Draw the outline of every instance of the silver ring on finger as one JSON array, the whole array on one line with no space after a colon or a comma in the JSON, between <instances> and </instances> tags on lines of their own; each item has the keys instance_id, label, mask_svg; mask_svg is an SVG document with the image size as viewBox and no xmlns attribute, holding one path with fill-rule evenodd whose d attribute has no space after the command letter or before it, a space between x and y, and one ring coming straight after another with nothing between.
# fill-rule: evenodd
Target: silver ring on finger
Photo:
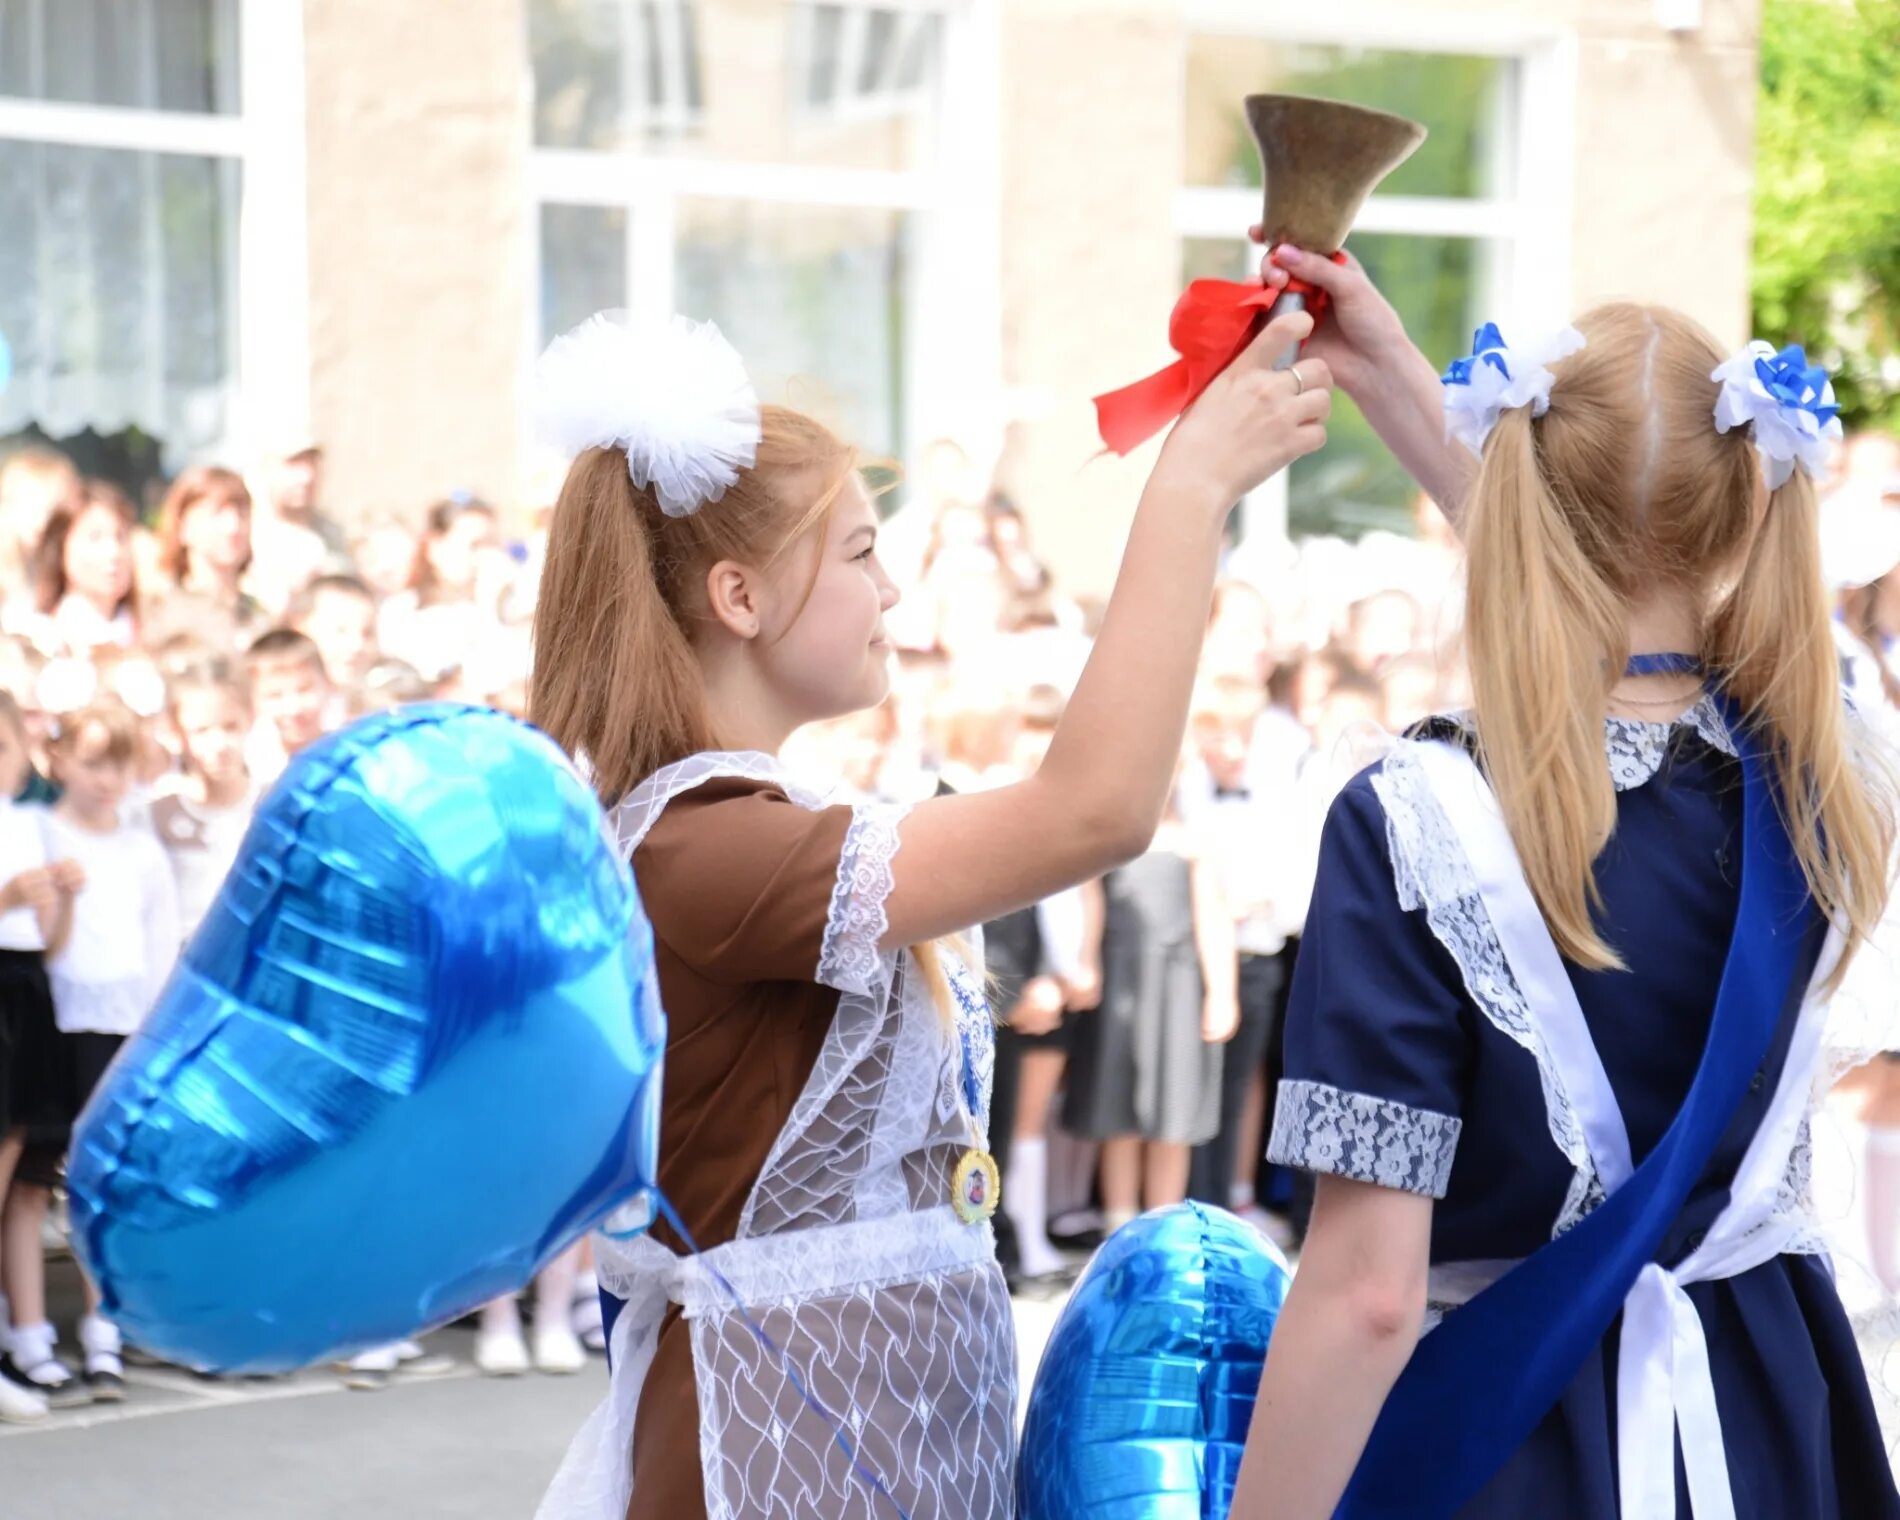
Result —
<instances>
[{"instance_id":1,"label":"silver ring on finger","mask_svg":"<svg viewBox=\"0 0 1900 1520\"><path fill-rule=\"evenodd\" d=\"M1306 385L1304 380L1296 364L1289 367L1289 372L1295 383L1296 387L1295 396L1303 394Z\"/></svg>"}]
</instances>

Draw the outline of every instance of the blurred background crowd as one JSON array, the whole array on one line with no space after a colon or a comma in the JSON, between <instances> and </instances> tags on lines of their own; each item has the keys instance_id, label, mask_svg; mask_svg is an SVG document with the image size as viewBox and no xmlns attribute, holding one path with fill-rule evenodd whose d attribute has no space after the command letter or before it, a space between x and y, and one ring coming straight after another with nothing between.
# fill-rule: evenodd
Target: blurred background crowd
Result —
<instances>
[{"instance_id":1,"label":"blurred background crowd","mask_svg":"<svg viewBox=\"0 0 1900 1520\"><path fill-rule=\"evenodd\" d=\"M1327 805L1387 734L1463 701L1457 540L1435 505L1420 497L1409 532L1235 546L1215 598L1174 808L1149 857L1091 889L991 930L990 958L1006 1037L993 1140L1005 1163L1006 1257L1018 1285L1064 1284L1071 1264L1050 1241L1084 1242L1139 1209L1193 1195L1240 1209L1286 1242L1301 1224L1293 1179L1260 1175L1279 1024ZM154 988L209 906L253 808L295 752L358 715L395 704L446 698L524 711L538 574L559 468L527 500L498 505L458 491L416 510L347 527L328 509L322 446L303 437L244 472L211 464L184 469L142 503L43 442L18 446L0 464L0 693L14 737L10 795L66 812L94 754L124 762L107 796L113 830L155 841L169 865L169 904L145 947ZM800 732L786 755L792 769L849 797L903 800L1004 784L1033 769L1088 654L1100 600L1073 591L1039 551L1025 512L954 441L936 439L886 497L880 552L904 596L888 620L897 662L893 695L875 711ZM1900 708L1900 442L1869 430L1841 450L1823 511L1844 681L1867 708ZM505 1371L527 1364L519 1328L503 1323L483 1357ZM139 876L139 855L100 855L93 870ZM52 964L74 963L93 941L80 934ZM117 907L126 896L103 878L91 890ZM574 1362L572 1346L548 1344L543 1361ZM579 1261L558 1275L564 1305Z\"/></svg>"},{"instance_id":2,"label":"blurred background crowd","mask_svg":"<svg viewBox=\"0 0 1900 1520\"><path fill-rule=\"evenodd\" d=\"M1603 298L1636 294L1693 312L1732 347L1751 335L1800 340L1836 373L1849 431L1822 514L1844 681L1865 711L1900 714L1900 185L1897 0L1361 0L1325 8L1289 0L897 0L867 5L778 0L306 0L0 0L0 793L46 808L68 871L0 904L0 958L31 946L8 912L72 913L69 940L48 963L62 1031L102 1042L44 1069L68 1110L139 1016L214 895L253 809L295 752L365 711L438 697L524 710L539 565L561 471L526 436L521 391L541 345L596 308L677 309L721 323L768 397L815 410L881 458L882 559L905 595L889 621L898 679L879 710L797 736L787 760L845 796L904 798L1005 783L1033 767L1086 657L1147 458L1100 459L1086 398L1165 361L1165 313L1187 277L1246 275L1261 179L1239 100L1263 88L1333 95L1417 117L1433 135L1367 205L1351 244L1436 363L1455 356L1478 321L1549 326ZM1455 533L1343 401L1327 446L1238 508L1173 807L1151 853L1100 885L987 928L1001 1043L991 1142L1005 1168L1003 1256L1025 1295L1061 1291L1081 1244L1136 1209L1191 1195L1234 1206L1286 1241L1301 1228L1295 1185L1263 1168L1278 1027L1327 803L1388 732L1464 701ZM122 1348L95 1312L56 1343L39 1268L59 1159L26 1150L4 1207L7 1367L62 1366L64 1402L115 1396ZM484 1371L575 1370L599 1326L584 1259L568 1257L537 1287L531 1339L510 1304L485 1314L474 1352ZM379 1349L345 1374L364 1388L428 1361L411 1345Z\"/></svg>"}]
</instances>

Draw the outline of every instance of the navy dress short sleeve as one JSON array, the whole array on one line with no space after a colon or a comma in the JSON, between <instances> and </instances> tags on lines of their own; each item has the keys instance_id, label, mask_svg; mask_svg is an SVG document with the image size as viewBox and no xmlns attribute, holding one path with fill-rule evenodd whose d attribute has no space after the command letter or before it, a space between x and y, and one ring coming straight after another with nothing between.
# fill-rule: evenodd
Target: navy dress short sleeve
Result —
<instances>
[{"instance_id":1,"label":"navy dress short sleeve","mask_svg":"<svg viewBox=\"0 0 1900 1520\"><path fill-rule=\"evenodd\" d=\"M1330 809L1287 1016L1286 1069L1268 1155L1277 1162L1433 1197L1427 1329L1464 1300L1454 1289L1460 1272L1523 1260L1558 1232L1575 1198L1586 1213L1603 1194L1580 1192L1537 1057L1503 1025L1497 989L1440 943L1424 907L1403 907L1383 798L1398 795L1388 760L1352 780ZM1617 795L1617 826L1595 865L1602 928L1627 969L1592 971L1565 965L1639 1163L1672 1124L1701 1057L1738 912L1741 775L1731 739L1707 699L1667 725L1606 719L1606 759ZM1856 1340L1824 1257L1789 1250L1749 1270L1684 1288L1704 1330L1736 1520L1900 1520L1900 1496ZM1621 1323L1603 1337L1562 1397L1457 1520L1621 1520L1617 1425ZM1730 1201L1729 1187L1768 1110L1789 1052L1801 999L1792 996L1770 1053L1656 1258L1666 1268L1689 1256ZM1414 736L1473 745L1461 724L1442 720ZM1805 1192L1806 1147L1797 1147L1785 1182L1791 1199ZM1430 839L1401 830L1400 850L1409 871ZM1693 1513L1680 1454L1676 1515Z\"/></svg>"},{"instance_id":2,"label":"navy dress short sleeve","mask_svg":"<svg viewBox=\"0 0 1900 1520\"><path fill-rule=\"evenodd\" d=\"M1460 1133L1473 1031L1458 969L1420 913L1403 911L1398 898L1382 808L1366 772L1351 781L1334 802L1323 830L1314 894L1292 984L1285 1036L1285 1078L1278 1094L1268 1155L1272 1162L1444 1198Z\"/></svg>"}]
</instances>

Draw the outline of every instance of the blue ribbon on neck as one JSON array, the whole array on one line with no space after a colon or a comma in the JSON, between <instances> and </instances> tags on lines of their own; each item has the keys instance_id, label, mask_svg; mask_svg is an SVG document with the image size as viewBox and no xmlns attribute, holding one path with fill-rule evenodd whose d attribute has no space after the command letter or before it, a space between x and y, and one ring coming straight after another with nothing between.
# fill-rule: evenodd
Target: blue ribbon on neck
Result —
<instances>
[{"instance_id":1,"label":"blue ribbon on neck","mask_svg":"<svg viewBox=\"0 0 1900 1520\"><path fill-rule=\"evenodd\" d=\"M1821 923L1784 823L1767 764L1737 705L1718 693L1743 771L1742 879L1739 910L1703 1056L1688 1095L1666 1134L1626 1183L1567 1233L1543 1247L1447 1319L1421 1343L1388 1396L1335 1520L1422 1520L1451 1515L1478 1494L1551 1409L1612 1325L1642 1268L1654 1260L1767 1055L1807 961L1811 938Z\"/></svg>"},{"instance_id":2,"label":"blue ribbon on neck","mask_svg":"<svg viewBox=\"0 0 1900 1520\"><path fill-rule=\"evenodd\" d=\"M1705 667L1700 657L1692 654L1675 653L1633 654L1625 665L1625 677L1634 677L1673 674L1703 674Z\"/></svg>"}]
</instances>

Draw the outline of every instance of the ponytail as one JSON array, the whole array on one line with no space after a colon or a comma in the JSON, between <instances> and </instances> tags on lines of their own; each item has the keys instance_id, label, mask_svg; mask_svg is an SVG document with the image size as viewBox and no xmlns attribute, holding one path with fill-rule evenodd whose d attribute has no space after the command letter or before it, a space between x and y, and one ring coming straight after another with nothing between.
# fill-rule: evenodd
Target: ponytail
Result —
<instances>
[{"instance_id":1,"label":"ponytail","mask_svg":"<svg viewBox=\"0 0 1900 1520\"><path fill-rule=\"evenodd\" d=\"M1896 828L1894 776L1856 732L1845 709L1821 569L1813 485L1798 471L1763 504L1761 465L1747 431L1715 429L1717 344L1691 320L1662 308L1620 304L1601 307L1578 320L1587 345L1555 363L1548 412L1506 409L1490 434L1468 508L1467 639L1481 752L1532 891L1562 953L1589 970L1623 964L1595 926L1595 862L1617 823L1614 784L1603 759L1601 725L1609 694L1627 660L1629 609L1654 595L1684 597L1704 619L1697 654L1734 699L1774 772L1781 809L1815 903L1848 934L1836 980L1880 919L1891 889Z\"/></svg>"},{"instance_id":2,"label":"ponytail","mask_svg":"<svg viewBox=\"0 0 1900 1520\"><path fill-rule=\"evenodd\" d=\"M1483 500L1470 515L1466 628L1480 748L1531 889L1562 953L1590 970L1622 967L1591 919L1600 898L1589 866L1608 840L1616 822L1615 792L1603 758L1602 716L1611 681L1604 653L1614 650L1616 670L1626 657L1623 603L1578 540L1591 530L1552 495L1537 465L1530 414L1522 409L1503 414L1488 445L1481 481Z\"/></svg>"},{"instance_id":3,"label":"ponytail","mask_svg":"<svg viewBox=\"0 0 1900 1520\"><path fill-rule=\"evenodd\" d=\"M535 662L528 717L574 757L585 758L602 801L615 801L664 764L716 745L707 714L702 672L669 599L649 512L629 477L624 453L598 448L578 458L566 478L556 507L534 619Z\"/></svg>"},{"instance_id":4,"label":"ponytail","mask_svg":"<svg viewBox=\"0 0 1900 1520\"><path fill-rule=\"evenodd\" d=\"M1779 799L1792 841L1815 901L1830 918L1847 928L1850 950L1868 938L1881 916L1890 890L1895 832L1891 776L1880 774L1871 755L1859 754L1842 697L1838 657L1830 631L1830 607L1821 568L1815 490L1798 470L1770 496L1739 577L1712 619L1708 640L1709 663L1723 673L1732 696L1748 713L1776 769Z\"/></svg>"}]
</instances>

